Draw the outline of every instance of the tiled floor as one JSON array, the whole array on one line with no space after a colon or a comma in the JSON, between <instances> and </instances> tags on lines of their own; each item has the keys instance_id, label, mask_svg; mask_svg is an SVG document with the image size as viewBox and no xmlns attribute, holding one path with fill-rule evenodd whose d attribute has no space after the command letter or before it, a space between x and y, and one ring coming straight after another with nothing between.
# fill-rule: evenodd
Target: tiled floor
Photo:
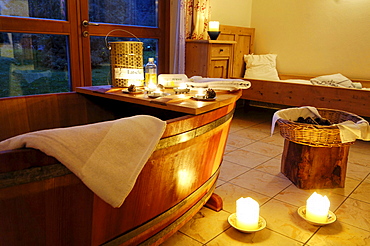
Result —
<instances>
[{"instance_id":1,"label":"tiled floor","mask_svg":"<svg viewBox=\"0 0 370 246\"><path fill-rule=\"evenodd\" d=\"M330 210L336 214L338 220L332 224L322 227L310 225L298 215L297 209L305 204L308 197L312 194L313 190L302 190L295 187L280 171L280 162L284 141L276 128L274 135L270 136L271 119L275 110L268 110L256 107L246 114L242 109L238 109L233 120L219 179L215 193L221 196L224 203L223 210L219 212L204 208L175 234L165 242L161 246L203 246L245 245L249 244L286 246L293 245L308 245L312 246L325 245L370 245L370 142L358 141L350 147L347 175L345 188L317 190L320 194L326 194L331 202ZM260 215L266 219L267 227L261 231L250 234L241 233L230 226L227 221L228 215L235 213L236 207L235 203L238 198L248 196L258 201L260 205Z\"/></svg>"}]
</instances>

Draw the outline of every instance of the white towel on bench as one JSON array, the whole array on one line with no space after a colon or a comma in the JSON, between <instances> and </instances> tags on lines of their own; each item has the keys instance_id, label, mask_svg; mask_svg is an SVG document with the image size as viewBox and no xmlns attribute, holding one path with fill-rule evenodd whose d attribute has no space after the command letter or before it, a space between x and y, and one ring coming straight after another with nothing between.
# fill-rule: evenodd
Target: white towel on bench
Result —
<instances>
[{"instance_id":1,"label":"white towel on bench","mask_svg":"<svg viewBox=\"0 0 370 246\"><path fill-rule=\"evenodd\" d=\"M45 130L23 134L0 142L0 151L9 150L26 147L38 149L47 154L56 158L77 176L97 195L102 199L114 207L120 207L132 189L139 174L154 150L166 127L166 122L152 116L144 115L140 115L116 120L86 125L64 128Z\"/></svg>"}]
</instances>

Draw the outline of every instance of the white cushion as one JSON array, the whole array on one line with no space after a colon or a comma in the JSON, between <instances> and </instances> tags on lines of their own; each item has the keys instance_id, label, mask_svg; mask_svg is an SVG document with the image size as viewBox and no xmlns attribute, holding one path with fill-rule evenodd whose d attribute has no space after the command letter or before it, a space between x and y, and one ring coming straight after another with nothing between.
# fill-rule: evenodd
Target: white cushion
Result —
<instances>
[{"instance_id":1,"label":"white cushion","mask_svg":"<svg viewBox=\"0 0 370 246\"><path fill-rule=\"evenodd\" d=\"M246 64L246 68L244 78L249 79L262 79L275 80L279 80L278 71L277 73L276 66L276 59L277 55L275 54L271 54L259 55L247 54L249 55L244 55L244 60Z\"/></svg>"}]
</instances>

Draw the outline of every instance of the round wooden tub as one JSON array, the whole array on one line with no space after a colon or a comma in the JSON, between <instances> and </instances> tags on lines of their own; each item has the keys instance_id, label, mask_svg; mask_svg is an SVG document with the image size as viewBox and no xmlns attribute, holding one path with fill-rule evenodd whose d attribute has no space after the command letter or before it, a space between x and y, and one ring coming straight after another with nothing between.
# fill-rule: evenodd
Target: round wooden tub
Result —
<instances>
[{"instance_id":1,"label":"round wooden tub","mask_svg":"<svg viewBox=\"0 0 370 246\"><path fill-rule=\"evenodd\" d=\"M152 155L144 167L133 189L120 208L113 208L91 192L76 176L53 158L33 149L23 149L4 152L0 152L0 245L151 245L158 245L175 232L203 207L212 194L217 180L235 104L235 102L200 115L181 115L167 121L166 130ZM96 113L96 102L92 103L84 97L73 93L66 94L67 100L58 95L57 101L72 103L86 99L84 109L93 106ZM0 101L0 106L6 106L9 112L21 104ZM17 130L6 137L24 132L27 130ZM55 100L50 94L49 99L45 97L41 100ZM26 99L37 101L41 98ZM84 123L91 121L84 119ZM6 125L4 119L1 124ZM28 103L28 108L33 104ZM60 121L65 123L66 119Z\"/></svg>"}]
</instances>

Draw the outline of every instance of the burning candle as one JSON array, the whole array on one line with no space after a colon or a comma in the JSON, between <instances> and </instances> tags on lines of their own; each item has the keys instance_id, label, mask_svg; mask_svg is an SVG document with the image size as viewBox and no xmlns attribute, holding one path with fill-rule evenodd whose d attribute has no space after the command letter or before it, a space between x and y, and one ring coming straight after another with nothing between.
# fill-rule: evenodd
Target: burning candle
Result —
<instances>
[{"instance_id":1,"label":"burning candle","mask_svg":"<svg viewBox=\"0 0 370 246\"><path fill-rule=\"evenodd\" d=\"M186 89L187 87L186 83L180 83L178 89Z\"/></svg>"},{"instance_id":2,"label":"burning candle","mask_svg":"<svg viewBox=\"0 0 370 246\"><path fill-rule=\"evenodd\" d=\"M200 99L204 99L205 97L205 90L201 88L199 88L197 92L197 94L195 94L195 98Z\"/></svg>"},{"instance_id":3,"label":"burning candle","mask_svg":"<svg viewBox=\"0 0 370 246\"><path fill-rule=\"evenodd\" d=\"M323 223L327 222L330 204L330 202L327 196L323 196L315 192L308 198L306 205L306 218L311 221L319 223Z\"/></svg>"},{"instance_id":4,"label":"burning candle","mask_svg":"<svg viewBox=\"0 0 370 246\"><path fill-rule=\"evenodd\" d=\"M219 30L219 22L217 21L210 21L209 24L209 31L214 32L218 32Z\"/></svg>"},{"instance_id":5,"label":"burning candle","mask_svg":"<svg viewBox=\"0 0 370 246\"><path fill-rule=\"evenodd\" d=\"M153 83L149 83L148 87L146 89L148 92L152 92L156 90L157 90L157 85Z\"/></svg>"},{"instance_id":6,"label":"burning candle","mask_svg":"<svg viewBox=\"0 0 370 246\"><path fill-rule=\"evenodd\" d=\"M258 202L253 199L249 197L245 198L242 197L236 201L236 226L244 230L254 230L258 229L259 215L259 206Z\"/></svg>"}]
</instances>

